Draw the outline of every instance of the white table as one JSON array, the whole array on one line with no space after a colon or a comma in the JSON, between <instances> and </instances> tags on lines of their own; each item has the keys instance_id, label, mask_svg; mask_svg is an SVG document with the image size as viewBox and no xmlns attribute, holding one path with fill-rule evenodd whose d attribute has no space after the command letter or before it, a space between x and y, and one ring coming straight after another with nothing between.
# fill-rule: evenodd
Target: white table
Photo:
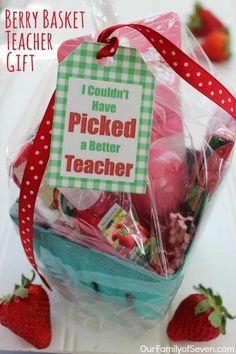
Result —
<instances>
[{"instance_id":1,"label":"white table","mask_svg":"<svg viewBox=\"0 0 236 354\"><path fill-rule=\"evenodd\" d=\"M48 351L58 352L62 351L80 353L139 353L139 348L142 343L151 347L157 345L168 346L169 342L165 334L166 324L180 300L192 292L192 286L201 282L221 292L227 306L236 315L236 306L235 302L236 288L235 282L236 274L235 254L236 250L236 209L235 205L236 195L236 161L234 157L233 165L226 177L209 216L208 221L202 232L194 251L191 262L187 268L185 279L165 319L155 328L147 332L144 336L135 339L118 330L108 330L97 334L90 323L83 323L73 315L73 308L52 295L54 339ZM19 239L11 224L6 207L10 201L8 190L7 176L4 162L5 148L8 138L17 122L24 116L28 116L27 111L29 107L32 114L43 112L44 108L43 104L39 106L37 102L46 102L45 98L52 92L55 82L50 78L55 77L55 68L51 68L48 75L48 68L54 59L41 57L37 64L37 70L33 73L7 73L1 63L0 84L0 160L0 239L1 243L0 266L0 294L7 292L11 289L12 283L18 281L21 272L29 272L30 266L24 255ZM129 21L157 13L161 13L172 10L184 17L191 11L193 4L192 0L175 1L171 0L148 0L144 1L140 0L116 0L115 4L120 22ZM225 21L232 31L233 53L236 53L236 27L235 22L236 4L234 0L226 0L223 5L221 0L205 0L204 3L215 10ZM28 351L33 349L1 326L0 329L0 350ZM224 82L235 91L236 85L235 69L236 65L236 55L229 63L217 66L217 70ZM236 349L236 321L231 321L228 325L228 336L222 336L207 345L216 348L222 346L231 346ZM71 0L65 3L60 2L60 7L74 9L83 8L89 13L88 3L84 1L77 1ZM39 6L50 6L56 8L59 2L55 0L31 0L30 4L31 8ZM66 34L61 32L56 34L56 40L59 44L63 39L79 35L73 31ZM87 23L84 33L91 31L91 26ZM18 6L20 0L7 2ZM3 35L0 31L1 45ZM27 0L22 3L27 4Z\"/></svg>"}]
</instances>

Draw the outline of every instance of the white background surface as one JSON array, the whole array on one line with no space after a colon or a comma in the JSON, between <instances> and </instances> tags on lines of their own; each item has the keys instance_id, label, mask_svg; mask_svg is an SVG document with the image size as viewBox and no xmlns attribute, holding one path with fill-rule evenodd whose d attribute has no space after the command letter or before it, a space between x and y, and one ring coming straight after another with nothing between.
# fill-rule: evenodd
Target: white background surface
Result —
<instances>
[{"instance_id":1,"label":"white background surface","mask_svg":"<svg viewBox=\"0 0 236 354\"><path fill-rule=\"evenodd\" d=\"M168 340L165 334L166 323L176 307L179 301L192 292L192 286L200 282L217 290L222 294L226 305L232 313L236 314L236 262L235 258L236 250L236 159L234 158L233 164L217 197L217 201L213 207L193 254L191 262L187 268L185 279L166 318L160 325L139 338L133 338L121 332L108 330L100 334L89 324L82 326L82 320L75 317L73 309L54 299L53 320L54 339L48 351L73 351L77 353L91 353L95 351L99 353L139 353L139 348L142 343L153 346L157 344L168 345ZM52 68L50 74L45 74L53 58L49 57L41 57L37 64L37 70L33 73L16 74L8 73L0 62L0 160L0 295L12 288L12 283L18 281L20 274L29 270L30 266L25 258L18 238L7 215L9 199L7 176L4 159L7 140L17 122L24 116L29 117L29 112L33 114L43 112L44 108L39 102L45 101L45 97L52 91L54 84L52 78L55 72ZM193 0L135 0L115 0L120 22L130 21L134 19L173 10L185 18L192 9ZM222 80L236 92L236 2L232 0L205 0L204 3L215 11L231 29L234 55L230 62L223 65L219 65L216 69ZM56 9L59 3L61 8L84 9L89 13L88 1L70 0L62 3L57 0L30 0L31 8L51 6ZM0 326L0 350L33 350L30 346L23 342L4 328ZM202 346L211 346L215 348L223 346L231 346L236 350L236 321L228 323L228 334ZM27 0L11 0L7 4L25 5ZM67 36L61 32L56 35L59 44ZM3 49L3 31L0 35L0 57ZM83 34L71 30L67 37L73 37ZM91 28L88 23L84 32L89 32ZM37 89L37 100L35 98ZM40 89L38 86L41 80Z\"/></svg>"}]
</instances>

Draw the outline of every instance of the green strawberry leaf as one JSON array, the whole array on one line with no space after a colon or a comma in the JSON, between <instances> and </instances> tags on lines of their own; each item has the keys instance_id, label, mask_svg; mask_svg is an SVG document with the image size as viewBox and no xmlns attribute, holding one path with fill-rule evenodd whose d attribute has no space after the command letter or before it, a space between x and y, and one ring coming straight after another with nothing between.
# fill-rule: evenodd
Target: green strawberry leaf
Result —
<instances>
[{"instance_id":1,"label":"green strawberry leaf","mask_svg":"<svg viewBox=\"0 0 236 354\"><path fill-rule=\"evenodd\" d=\"M28 287L30 284L30 280L23 275L25 274L22 274L21 281L22 287Z\"/></svg>"},{"instance_id":2,"label":"green strawberry leaf","mask_svg":"<svg viewBox=\"0 0 236 354\"><path fill-rule=\"evenodd\" d=\"M15 291L14 295L21 298L26 298L28 295L28 290L22 287L20 287Z\"/></svg>"},{"instance_id":3,"label":"green strawberry leaf","mask_svg":"<svg viewBox=\"0 0 236 354\"><path fill-rule=\"evenodd\" d=\"M32 269L32 277L33 278L29 279L22 274L21 281L21 286L24 288L26 288L30 286L33 282L35 278L35 273Z\"/></svg>"},{"instance_id":4,"label":"green strawberry leaf","mask_svg":"<svg viewBox=\"0 0 236 354\"><path fill-rule=\"evenodd\" d=\"M213 292L211 288L206 288L201 284L200 283L198 287L194 287L194 289L198 291L201 294L211 298L214 296Z\"/></svg>"},{"instance_id":5,"label":"green strawberry leaf","mask_svg":"<svg viewBox=\"0 0 236 354\"><path fill-rule=\"evenodd\" d=\"M201 4L197 3L195 5L195 10L192 15L191 15L188 23L188 27L193 30L196 29L201 29L203 26L203 22L200 16L199 17L199 12L202 8Z\"/></svg>"},{"instance_id":6,"label":"green strawberry leaf","mask_svg":"<svg viewBox=\"0 0 236 354\"><path fill-rule=\"evenodd\" d=\"M10 294L6 296L5 299L5 300L7 303L11 303L14 297L14 294Z\"/></svg>"},{"instance_id":7,"label":"green strawberry leaf","mask_svg":"<svg viewBox=\"0 0 236 354\"><path fill-rule=\"evenodd\" d=\"M123 228L125 229L121 229L118 234L121 236L123 236L127 234L128 234L128 233L127 229Z\"/></svg>"},{"instance_id":8,"label":"green strawberry leaf","mask_svg":"<svg viewBox=\"0 0 236 354\"><path fill-rule=\"evenodd\" d=\"M219 327L221 334L225 335L226 333L226 318L224 317L223 316L222 321L220 327Z\"/></svg>"},{"instance_id":9,"label":"green strawberry leaf","mask_svg":"<svg viewBox=\"0 0 236 354\"><path fill-rule=\"evenodd\" d=\"M207 299L201 301L196 305L195 310L195 315L197 315L208 310L210 307L211 309L211 305L209 300Z\"/></svg>"},{"instance_id":10,"label":"green strawberry leaf","mask_svg":"<svg viewBox=\"0 0 236 354\"><path fill-rule=\"evenodd\" d=\"M16 284L15 285L14 292L20 287L22 287L20 285Z\"/></svg>"},{"instance_id":11,"label":"green strawberry leaf","mask_svg":"<svg viewBox=\"0 0 236 354\"><path fill-rule=\"evenodd\" d=\"M207 288L206 291L206 293L209 295L207 296L213 297L214 296L213 292L211 288Z\"/></svg>"},{"instance_id":12,"label":"green strawberry leaf","mask_svg":"<svg viewBox=\"0 0 236 354\"><path fill-rule=\"evenodd\" d=\"M196 306L195 311L196 316L199 313L203 312L209 308L211 307L211 308L215 310L209 314L208 319L213 327L217 328L221 331L222 335L226 333L226 322L227 318L232 320L236 318L236 316L232 316L223 305L221 296L218 294L214 295L212 290L210 288L206 288L202 285L200 283L198 287L194 287L197 291L206 297L207 298L203 300Z\"/></svg>"},{"instance_id":13,"label":"green strawberry leaf","mask_svg":"<svg viewBox=\"0 0 236 354\"><path fill-rule=\"evenodd\" d=\"M220 327L222 323L223 315L219 312L216 310L212 312L208 317L208 319L214 328L220 328Z\"/></svg>"},{"instance_id":14,"label":"green strawberry leaf","mask_svg":"<svg viewBox=\"0 0 236 354\"><path fill-rule=\"evenodd\" d=\"M218 294L214 296L214 300L216 305L219 306L223 305L222 304L222 299L220 295Z\"/></svg>"},{"instance_id":15,"label":"green strawberry leaf","mask_svg":"<svg viewBox=\"0 0 236 354\"><path fill-rule=\"evenodd\" d=\"M224 312L225 317L226 317L233 320L234 318L235 320L236 316L232 316L224 306L221 307L223 314Z\"/></svg>"}]
</instances>

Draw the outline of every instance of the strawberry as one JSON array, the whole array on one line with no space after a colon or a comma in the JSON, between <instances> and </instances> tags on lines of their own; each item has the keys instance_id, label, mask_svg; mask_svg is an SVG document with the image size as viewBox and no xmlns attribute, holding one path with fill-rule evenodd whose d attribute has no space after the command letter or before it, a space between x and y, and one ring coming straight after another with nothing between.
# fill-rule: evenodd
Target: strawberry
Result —
<instances>
[{"instance_id":1,"label":"strawberry","mask_svg":"<svg viewBox=\"0 0 236 354\"><path fill-rule=\"evenodd\" d=\"M202 7L200 3L196 3L194 12L191 16L188 25L189 28L195 36L200 37L206 36L212 32L212 31L219 30L224 30L225 28L224 24L210 11Z\"/></svg>"},{"instance_id":2,"label":"strawberry","mask_svg":"<svg viewBox=\"0 0 236 354\"><path fill-rule=\"evenodd\" d=\"M117 224L116 226L116 230L120 230L124 229L124 225L120 223L121 224Z\"/></svg>"},{"instance_id":3,"label":"strawberry","mask_svg":"<svg viewBox=\"0 0 236 354\"><path fill-rule=\"evenodd\" d=\"M217 30L208 35L204 40L201 45L203 49L211 61L220 62L227 60L230 56L230 38L229 33L226 29L225 31Z\"/></svg>"},{"instance_id":4,"label":"strawberry","mask_svg":"<svg viewBox=\"0 0 236 354\"><path fill-rule=\"evenodd\" d=\"M170 339L174 341L181 341L185 340L194 341L208 341L218 337L220 333L225 334L226 323L226 319L232 319L236 318L229 314L225 307L223 305L220 295L214 295L211 289L200 286L194 288L200 293L193 294L189 296L181 302L167 328L167 333Z\"/></svg>"},{"instance_id":5,"label":"strawberry","mask_svg":"<svg viewBox=\"0 0 236 354\"><path fill-rule=\"evenodd\" d=\"M129 249L130 250L132 250L135 245L135 242L131 235L127 234L123 235L121 235L119 239L119 243L120 245L125 247Z\"/></svg>"},{"instance_id":6,"label":"strawberry","mask_svg":"<svg viewBox=\"0 0 236 354\"><path fill-rule=\"evenodd\" d=\"M112 240L115 241L118 239L119 239L120 236L119 233L116 232L112 234Z\"/></svg>"},{"instance_id":7,"label":"strawberry","mask_svg":"<svg viewBox=\"0 0 236 354\"><path fill-rule=\"evenodd\" d=\"M215 31L210 34L204 40L201 45L203 49L211 61L220 62L227 60L230 56L231 55L230 50L230 38L229 33L226 29L223 33L223 31Z\"/></svg>"},{"instance_id":8,"label":"strawberry","mask_svg":"<svg viewBox=\"0 0 236 354\"><path fill-rule=\"evenodd\" d=\"M119 239L120 237L121 236L126 235L128 231L127 230L122 224L118 224L116 227L116 228L113 234L112 235L112 240L115 241Z\"/></svg>"},{"instance_id":9,"label":"strawberry","mask_svg":"<svg viewBox=\"0 0 236 354\"><path fill-rule=\"evenodd\" d=\"M0 300L0 323L4 326L8 328L17 335L21 337L38 349L42 349L48 347L51 341L50 306L48 296L44 289L39 285L32 284L36 274L33 271L33 276L31 280L28 279L22 274L22 285L16 285L13 294L6 296Z\"/></svg>"}]
</instances>

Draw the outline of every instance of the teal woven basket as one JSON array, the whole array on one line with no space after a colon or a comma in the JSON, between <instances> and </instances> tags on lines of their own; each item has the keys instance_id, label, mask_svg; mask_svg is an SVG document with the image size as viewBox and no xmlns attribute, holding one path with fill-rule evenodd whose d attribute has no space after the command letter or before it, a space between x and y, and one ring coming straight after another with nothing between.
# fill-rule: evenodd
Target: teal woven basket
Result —
<instances>
[{"instance_id":1,"label":"teal woven basket","mask_svg":"<svg viewBox=\"0 0 236 354\"><path fill-rule=\"evenodd\" d=\"M167 278L161 277L152 272L134 264L83 246L67 239L60 235L37 226L34 226L34 247L36 258L44 275L53 280L53 285L56 286L62 283L69 284L73 287L73 291L83 289L89 292L98 293L105 299L121 304L125 306L129 305L137 314L146 319L155 319L164 315L177 291L183 279L183 273L182 269L173 276ZM17 218L12 215L13 220L17 224Z\"/></svg>"}]
</instances>

